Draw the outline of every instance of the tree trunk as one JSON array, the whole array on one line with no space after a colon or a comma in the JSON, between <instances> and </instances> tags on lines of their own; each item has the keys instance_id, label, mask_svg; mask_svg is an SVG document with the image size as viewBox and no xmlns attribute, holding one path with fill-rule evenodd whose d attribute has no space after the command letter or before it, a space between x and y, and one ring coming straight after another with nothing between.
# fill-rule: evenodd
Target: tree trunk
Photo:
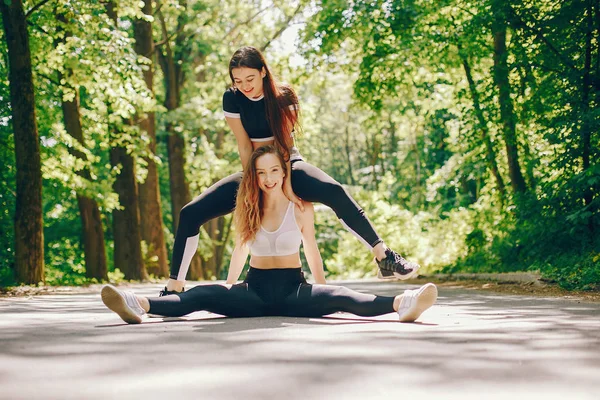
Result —
<instances>
[{"instance_id":1,"label":"tree trunk","mask_svg":"<svg viewBox=\"0 0 600 400\"><path fill-rule=\"evenodd\" d=\"M77 199L82 227L83 243L86 277L101 280L107 280L107 262L101 216L97 202L93 199L77 192ZM75 93L73 99L69 101L62 100L62 112L66 132L78 141L80 145L85 146L84 138L79 107L79 90L75 87L67 87ZM69 152L79 159L84 161L86 166L83 170L77 172L84 180L92 180L87 165L87 158L85 154L70 147ZM59 74L59 81L62 81L63 76L68 79L72 74L72 70L65 67L65 74ZM56 13L57 20L66 25L67 19L64 14ZM57 44L65 42L65 38L71 35L66 31L64 36L57 40Z\"/></svg>"},{"instance_id":2,"label":"tree trunk","mask_svg":"<svg viewBox=\"0 0 600 400\"><path fill-rule=\"evenodd\" d=\"M142 256L141 246L140 217L138 205L139 200L135 172L135 166L133 158L123 147L115 147L110 150L111 166L120 168L120 172L117 176L113 186L114 190L119 196L119 202L122 209L113 211L114 257L114 266L122 271L127 279L141 280L147 278Z\"/></svg>"},{"instance_id":3,"label":"tree trunk","mask_svg":"<svg viewBox=\"0 0 600 400\"><path fill-rule=\"evenodd\" d=\"M592 117L590 114L590 100L592 57L592 37L594 28L592 0L587 0L587 14L586 18L587 24L585 56L582 85L582 111L581 136L582 158L583 171L587 171L590 167L591 141L591 132L592 130L590 121ZM593 189L587 186L583 191L583 195L584 205L587 207L591 205L593 200ZM588 220L588 228L593 235L594 231L593 214L592 212Z\"/></svg>"},{"instance_id":4,"label":"tree trunk","mask_svg":"<svg viewBox=\"0 0 600 400\"><path fill-rule=\"evenodd\" d=\"M593 7L594 9L595 28L596 40L595 39L596 45L596 49L595 72L595 78L596 80L600 79L600 0L595 0Z\"/></svg>"},{"instance_id":5,"label":"tree trunk","mask_svg":"<svg viewBox=\"0 0 600 400\"><path fill-rule=\"evenodd\" d=\"M97 202L93 199L79 193L77 193L77 198L82 225L83 243L85 262L86 277L104 280L108 279L107 272L107 263L103 230L101 216ZM63 116L66 131L83 146L84 141L79 109L79 100L78 91L76 91L75 98L71 101L62 101L62 108ZM87 168L77 173L85 179L90 179L89 170ZM70 152L80 159L86 159L86 156L79 151L75 150L70 150Z\"/></svg>"},{"instance_id":6,"label":"tree trunk","mask_svg":"<svg viewBox=\"0 0 600 400\"><path fill-rule=\"evenodd\" d=\"M189 188L185 178L185 141L183 137L175 131L173 124L169 123L165 127L168 135L167 143L169 162L169 170L171 201L171 205L173 216L173 230L176 232L178 224L179 214L182 207L190 201ZM163 72L165 91L165 100L164 104L168 112L175 110L180 106L180 82L182 82L181 74L183 73L175 58L174 53L169 40L169 36L164 18L159 11L159 15L163 36L165 52L158 51L160 63Z\"/></svg>"},{"instance_id":7,"label":"tree trunk","mask_svg":"<svg viewBox=\"0 0 600 400\"><path fill-rule=\"evenodd\" d=\"M36 284L44 281L44 252L42 198L42 181L39 136L37 128L35 110L35 96L28 34L22 0L12 0L9 6L7 1L3 0L0 4L6 41L8 49L8 59L12 120L15 144L16 168L15 250L15 259L16 277L19 283Z\"/></svg>"},{"instance_id":8,"label":"tree trunk","mask_svg":"<svg viewBox=\"0 0 600 400\"><path fill-rule=\"evenodd\" d=\"M206 263L200 256L196 255L192 258L186 279L191 280L205 280L205 275Z\"/></svg>"},{"instance_id":9,"label":"tree trunk","mask_svg":"<svg viewBox=\"0 0 600 400\"><path fill-rule=\"evenodd\" d=\"M148 253L145 260L156 259L156 262L147 262L147 271L157 276L165 277L169 275L167 250L164 237L158 175L156 164L153 157L156 153L156 141L155 114L152 112L147 114L146 118L139 122L140 129L148 135L150 141L148 150L152 156L145 158L148 172L145 182L139 185L139 206L141 217L141 236L148 246ZM154 49L151 23L141 19L135 19L134 24L135 50L137 54L152 60ZM149 64L147 70L143 71L144 79L149 90L153 93L153 65ZM141 11L146 15L152 15L152 1L146 1Z\"/></svg>"},{"instance_id":10,"label":"tree trunk","mask_svg":"<svg viewBox=\"0 0 600 400\"><path fill-rule=\"evenodd\" d=\"M219 159L222 159L225 153L223 146L223 145L225 141L225 131L220 129L217 133L217 139L215 143L215 153Z\"/></svg>"},{"instance_id":11,"label":"tree trunk","mask_svg":"<svg viewBox=\"0 0 600 400\"><path fill-rule=\"evenodd\" d=\"M108 271L103 228L100 211L98 207L98 203L93 199L79 194L77 194L77 198L82 224L84 238L83 239L86 277L101 280L108 280Z\"/></svg>"},{"instance_id":12,"label":"tree trunk","mask_svg":"<svg viewBox=\"0 0 600 400\"><path fill-rule=\"evenodd\" d=\"M173 231L176 232L178 227L180 210L191 200L189 189L185 176L185 139L175 131L173 124L167 123L166 127L167 135L167 146L168 150L171 205L173 225ZM165 53L159 49L157 53L163 73L165 90L165 100L164 104L169 112L179 108L181 89L184 83L184 74L180 59L176 57L174 53L183 56L183 38L180 34L176 35L176 47L174 52L171 47L169 35L164 17L159 10L158 15L164 42ZM191 271L199 272L203 269L199 257L194 255L190 267ZM180 16L177 27L177 32L183 32L186 22L186 17Z\"/></svg>"},{"instance_id":13,"label":"tree trunk","mask_svg":"<svg viewBox=\"0 0 600 400\"><path fill-rule=\"evenodd\" d=\"M219 231L219 218L210 220L205 226L206 231L211 239L211 243L213 248L213 253L211 257L203 262L203 267L204 279L210 279L218 276L217 273L218 266L217 263L217 253L216 248L218 247Z\"/></svg>"},{"instance_id":14,"label":"tree trunk","mask_svg":"<svg viewBox=\"0 0 600 400\"><path fill-rule=\"evenodd\" d=\"M421 191L422 193L421 186L421 158L419 149L418 145L417 130L416 128L413 132L414 132L414 147L413 147L415 154L415 188L411 197L411 205L418 207L421 205ZM416 196L414 195L416 192Z\"/></svg>"},{"instance_id":15,"label":"tree trunk","mask_svg":"<svg viewBox=\"0 0 600 400\"><path fill-rule=\"evenodd\" d=\"M583 119L581 131L582 163L584 171L590 168L590 164L591 138L590 117L588 114L590 110L591 68L592 50L593 19L592 14L593 10L592 9L591 1L588 0L587 15L587 27L585 49L585 56L583 72L582 91L582 119ZM585 195L585 206L589 205L591 202L591 197L587 198L591 193Z\"/></svg>"},{"instance_id":16,"label":"tree trunk","mask_svg":"<svg viewBox=\"0 0 600 400\"><path fill-rule=\"evenodd\" d=\"M349 121L346 121L345 136L345 153L347 161L348 173L350 180L351 185L356 185L356 181L354 177L351 156L350 134L349 129Z\"/></svg>"},{"instance_id":17,"label":"tree trunk","mask_svg":"<svg viewBox=\"0 0 600 400\"><path fill-rule=\"evenodd\" d=\"M490 138L489 130L482 110L478 91L472 75L470 65L465 56L461 54L462 65L465 72L473 102L473 106L481 134L481 137L485 145L486 151L486 160L489 168L496 181L496 186L500 194L501 203L504 201L505 195L505 185L502 177L500 174L496 160L496 154ZM462 49L458 46L460 54Z\"/></svg>"},{"instance_id":18,"label":"tree trunk","mask_svg":"<svg viewBox=\"0 0 600 400\"><path fill-rule=\"evenodd\" d=\"M225 252L225 247L230 238L231 230L233 219L232 217L226 218L221 216L218 220L218 228L220 233L219 238L219 243L215 250L217 262L217 268L216 272L218 277L220 277L223 266L223 260Z\"/></svg>"},{"instance_id":19,"label":"tree trunk","mask_svg":"<svg viewBox=\"0 0 600 400\"><path fill-rule=\"evenodd\" d=\"M372 189L377 191L378 183L378 176L376 168L380 154L380 149L379 142L376 135L372 135L372 143L371 148L369 165L371 166L372 178ZM367 137L367 142L369 146L369 144Z\"/></svg>"},{"instance_id":20,"label":"tree trunk","mask_svg":"<svg viewBox=\"0 0 600 400\"><path fill-rule=\"evenodd\" d=\"M499 91L498 97L502 122L502 131L506 148L509 173L511 180L511 185L515 193L521 193L526 191L526 186L519 163L516 130L516 118L511 97L511 88L509 79L508 56L506 45L507 24L506 19L505 4L503 0L494 0L492 3L492 11L493 15L492 28L494 47L494 81Z\"/></svg>"},{"instance_id":21,"label":"tree trunk","mask_svg":"<svg viewBox=\"0 0 600 400\"><path fill-rule=\"evenodd\" d=\"M212 250L212 256L206 260L201 260L202 270L195 270L191 267L189 273L190 279L211 279L214 277L219 278L223 262L224 249L227 243L227 238L228 232L224 231L225 225L225 217L221 216L208 222L204 227L211 240ZM206 131L201 130L199 134L204 135L209 141L213 141L214 145L215 153L218 158L222 158L224 153L223 144L224 144L225 130L218 130L214 141Z\"/></svg>"},{"instance_id":22,"label":"tree trunk","mask_svg":"<svg viewBox=\"0 0 600 400\"><path fill-rule=\"evenodd\" d=\"M180 210L190 201L189 187L185 178L185 172L184 168L185 162L185 140L181 135L173 131L171 124L166 127L169 134L167 139L169 163L169 171L172 213L173 217L173 229L176 233L178 227Z\"/></svg>"},{"instance_id":23,"label":"tree trunk","mask_svg":"<svg viewBox=\"0 0 600 400\"><path fill-rule=\"evenodd\" d=\"M113 211L114 266L122 271L127 279L141 280L147 278L141 247L140 217L139 208L139 196L135 171L135 163L133 157L127 153L126 148L119 146L110 149L111 166L121 169L114 182L113 188L118 195L121 209ZM107 13L113 22L116 30L118 25L118 17L116 3L112 0L108 0L106 7ZM113 142L120 133L117 127L109 123L109 133L113 138ZM113 112L109 104L108 115Z\"/></svg>"}]
</instances>

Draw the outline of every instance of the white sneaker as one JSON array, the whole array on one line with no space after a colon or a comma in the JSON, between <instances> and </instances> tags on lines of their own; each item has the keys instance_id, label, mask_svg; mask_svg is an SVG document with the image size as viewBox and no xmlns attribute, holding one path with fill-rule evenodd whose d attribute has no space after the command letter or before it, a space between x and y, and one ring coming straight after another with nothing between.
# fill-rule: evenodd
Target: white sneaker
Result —
<instances>
[{"instance_id":1,"label":"white sneaker","mask_svg":"<svg viewBox=\"0 0 600 400\"><path fill-rule=\"evenodd\" d=\"M418 289L412 290L406 290L402 296L398 312L400 322L414 322L421 314L435 303L438 294L437 287L432 283L427 283Z\"/></svg>"},{"instance_id":2,"label":"white sneaker","mask_svg":"<svg viewBox=\"0 0 600 400\"><path fill-rule=\"evenodd\" d=\"M108 308L116 313L126 322L130 324L138 324L142 322L141 316L145 314L145 312L137 300L136 296L132 292L118 290L113 285L105 285L101 291L101 297L103 302Z\"/></svg>"}]
</instances>

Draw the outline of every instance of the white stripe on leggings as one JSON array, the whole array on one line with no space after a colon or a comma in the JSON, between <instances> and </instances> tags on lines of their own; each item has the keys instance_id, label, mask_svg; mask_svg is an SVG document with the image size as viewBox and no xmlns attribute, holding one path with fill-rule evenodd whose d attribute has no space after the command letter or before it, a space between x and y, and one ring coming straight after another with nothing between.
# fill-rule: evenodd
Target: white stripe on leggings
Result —
<instances>
[{"instance_id":1,"label":"white stripe on leggings","mask_svg":"<svg viewBox=\"0 0 600 400\"><path fill-rule=\"evenodd\" d=\"M339 219L342 224L346 230L353 234L361 243L366 246L368 250L372 250L374 248L359 235L353 230L341 219Z\"/></svg>"},{"instance_id":2,"label":"white stripe on leggings","mask_svg":"<svg viewBox=\"0 0 600 400\"><path fill-rule=\"evenodd\" d=\"M199 234L187 238L184 249L184 252L179 270L177 277L177 281L185 281L188 270L192 259L195 254L198 247L199 238Z\"/></svg>"}]
</instances>

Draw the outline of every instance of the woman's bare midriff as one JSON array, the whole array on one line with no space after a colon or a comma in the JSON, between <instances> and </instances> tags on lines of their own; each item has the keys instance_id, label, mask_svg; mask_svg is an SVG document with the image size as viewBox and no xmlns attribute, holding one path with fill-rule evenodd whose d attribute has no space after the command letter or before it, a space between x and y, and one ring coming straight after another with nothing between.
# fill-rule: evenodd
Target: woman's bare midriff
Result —
<instances>
[{"instance_id":1,"label":"woman's bare midriff","mask_svg":"<svg viewBox=\"0 0 600 400\"><path fill-rule=\"evenodd\" d=\"M250 260L250 264L253 268L262 269L273 269L294 268L301 267L299 252L294 254L285 256L251 256Z\"/></svg>"},{"instance_id":2,"label":"woman's bare midriff","mask_svg":"<svg viewBox=\"0 0 600 400\"><path fill-rule=\"evenodd\" d=\"M251 142L253 147L254 152L258 148L262 147L275 144L274 143L274 140L268 140L270 141L258 142Z\"/></svg>"}]
</instances>

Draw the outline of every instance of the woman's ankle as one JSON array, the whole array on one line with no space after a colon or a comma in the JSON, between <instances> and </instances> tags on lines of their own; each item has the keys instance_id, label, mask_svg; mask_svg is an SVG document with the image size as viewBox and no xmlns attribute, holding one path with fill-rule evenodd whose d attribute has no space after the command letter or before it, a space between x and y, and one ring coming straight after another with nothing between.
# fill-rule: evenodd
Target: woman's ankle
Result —
<instances>
[{"instance_id":1,"label":"woman's ankle","mask_svg":"<svg viewBox=\"0 0 600 400\"><path fill-rule=\"evenodd\" d=\"M393 308L395 312L397 312L401 303L402 297L404 295L397 295L399 296L395 296L393 303Z\"/></svg>"},{"instance_id":2,"label":"woman's ankle","mask_svg":"<svg viewBox=\"0 0 600 400\"><path fill-rule=\"evenodd\" d=\"M380 242L374 247L372 251L378 261L379 261L386 257L386 256L385 252L388 248L383 241L381 242Z\"/></svg>"},{"instance_id":3,"label":"woman's ankle","mask_svg":"<svg viewBox=\"0 0 600 400\"><path fill-rule=\"evenodd\" d=\"M148 299L145 297L135 295L138 302L144 311L147 313L149 312L150 306Z\"/></svg>"},{"instance_id":4,"label":"woman's ankle","mask_svg":"<svg viewBox=\"0 0 600 400\"><path fill-rule=\"evenodd\" d=\"M166 287L168 291L176 291L180 292L183 291L185 285L185 281L181 281L172 279L170 278L167 283Z\"/></svg>"}]
</instances>

